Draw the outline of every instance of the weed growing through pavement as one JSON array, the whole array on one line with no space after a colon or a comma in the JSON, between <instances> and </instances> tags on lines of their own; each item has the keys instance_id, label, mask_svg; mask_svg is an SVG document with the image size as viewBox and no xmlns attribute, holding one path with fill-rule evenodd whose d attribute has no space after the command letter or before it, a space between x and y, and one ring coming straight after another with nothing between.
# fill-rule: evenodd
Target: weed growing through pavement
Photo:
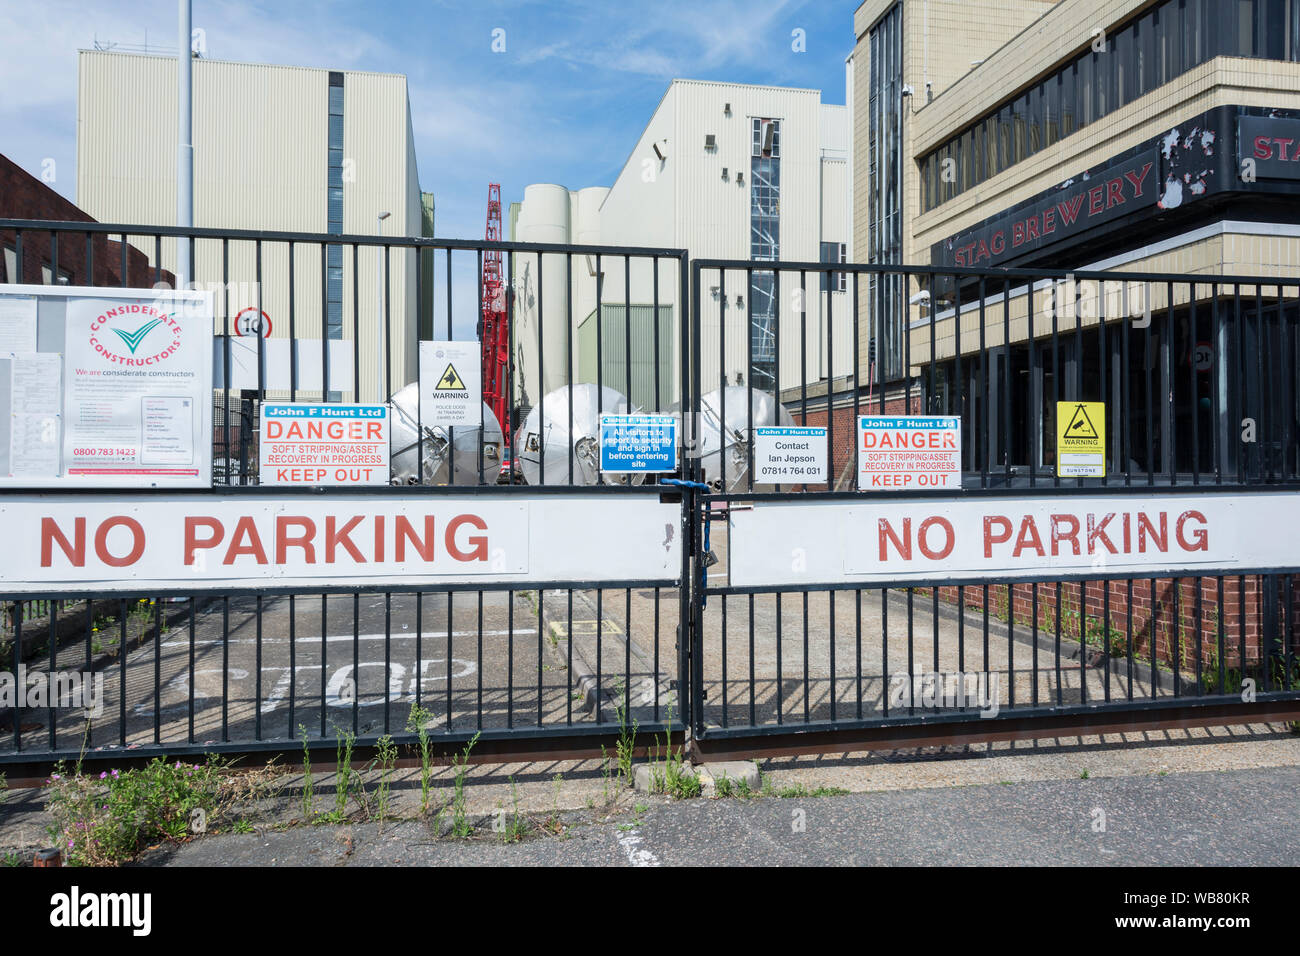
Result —
<instances>
[{"instance_id":1,"label":"weed growing through pavement","mask_svg":"<svg viewBox=\"0 0 1300 956\"><path fill-rule=\"evenodd\" d=\"M838 787L819 786L810 790L801 782L788 787L781 788L775 791L777 797L785 799L847 795L851 791Z\"/></svg>"},{"instance_id":2,"label":"weed growing through pavement","mask_svg":"<svg viewBox=\"0 0 1300 956\"><path fill-rule=\"evenodd\" d=\"M516 783L512 775L509 779L511 785L512 801L512 815L505 821L505 825L502 831L502 842L519 842L525 836L527 829L526 819L520 814Z\"/></svg>"},{"instance_id":3,"label":"weed growing through pavement","mask_svg":"<svg viewBox=\"0 0 1300 956\"><path fill-rule=\"evenodd\" d=\"M656 734L650 762L651 790L665 793L677 799L685 799L700 796L702 789L702 785L697 775L686 767L683 748L679 746L675 751L671 744L671 736L667 737L662 751ZM668 718L670 725L672 720L672 707L670 703Z\"/></svg>"},{"instance_id":4,"label":"weed growing through pavement","mask_svg":"<svg viewBox=\"0 0 1300 956\"><path fill-rule=\"evenodd\" d=\"M170 762L158 757L139 769L103 771L97 775L81 773L80 765L69 773L61 762L48 780L49 793L46 808L53 821L47 829L69 865L116 865L131 861L144 847L163 841L180 842L194 833L208 832L222 803L223 785L221 774L229 765L211 756L203 763Z\"/></svg>"},{"instance_id":5,"label":"weed growing through pavement","mask_svg":"<svg viewBox=\"0 0 1300 956\"><path fill-rule=\"evenodd\" d=\"M314 794L314 782L311 767L308 732L304 724L299 724L300 737L303 747L303 781L301 799L301 805L304 821L310 821L313 812Z\"/></svg>"},{"instance_id":6,"label":"weed growing through pavement","mask_svg":"<svg viewBox=\"0 0 1300 956\"><path fill-rule=\"evenodd\" d=\"M23 865L23 861L18 853L10 851L6 853L0 861L6 867L19 867Z\"/></svg>"},{"instance_id":7,"label":"weed growing through pavement","mask_svg":"<svg viewBox=\"0 0 1300 956\"><path fill-rule=\"evenodd\" d=\"M616 747L619 774L627 787L632 785L632 765L636 736L639 726L638 721L632 717L630 729L628 723L627 703L624 684L620 681L616 688L616 711L619 727L619 737Z\"/></svg>"},{"instance_id":8,"label":"weed growing through pavement","mask_svg":"<svg viewBox=\"0 0 1300 956\"><path fill-rule=\"evenodd\" d=\"M420 784L421 798L421 812L427 814L430 806L432 769L431 746L427 726L433 715L418 704L411 709L408 716L407 729L417 733L421 764Z\"/></svg>"},{"instance_id":9,"label":"weed growing through pavement","mask_svg":"<svg viewBox=\"0 0 1300 956\"><path fill-rule=\"evenodd\" d=\"M336 756L337 770L336 774L335 809L327 822L344 823L347 816L347 803L355 772L351 767L355 740L355 735L348 731L339 732Z\"/></svg>"},{"instance_id":10,"label":"weed growing through pavement","mask_svg":"<svg viewBox=\"0 0 1300 956\"><path fill-rule=\"evenodd\" d=\"M377 755L376 762L379 766L380 774L377 792L377 807L379 822L381 828L388 814L391 789L391 775L396 763L397 748L391 736L386 734L377 741Z\"/></svg>"},{"instance_id":11,"label":"weed growing through pavement","mask_svg":"<svg viewBox=\"0 0 1300 956\"><path fill-rule=\"evenodd\" d=\"M717 796L721 798L726 798L732 796L735 788L730 778L724 772L715 782L715 791Z\"/></svg>"},{"instance_id":12,"label":"weed growing through pavement","mask_svg":"<svg viewBox=\"0 0 1300 956\"><path fill-rule=\"evenodd\" d=\"M452 765L454 774L453 781L454 790L451 810L452 814L452 834L459 838L468 838L472 833L473 827L468 818L465 793L465 780L468 772L469 756L480 736L477 732L460 754L453 756Z\"/></svg>"}]
</instances>

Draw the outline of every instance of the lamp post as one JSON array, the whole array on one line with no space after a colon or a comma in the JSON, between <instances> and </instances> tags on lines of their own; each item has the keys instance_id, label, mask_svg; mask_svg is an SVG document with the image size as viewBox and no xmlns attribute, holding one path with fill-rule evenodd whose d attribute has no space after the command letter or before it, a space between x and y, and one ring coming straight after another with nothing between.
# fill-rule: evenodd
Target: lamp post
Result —
<instances>
[{"instance_id":1,"label":"lamp post","mask_svg":"<svg viewBox=\"0 0 1300 956\"><path fill-rule=\"evenodd\" d=\"M383 246L377 246L377 290L378 294L377 325L378 332L377 337L378 344L377 361L377 383L376 387L380 402L386 402L388 397L384 393L385 352L384 317L384 296L385 290L383 269L384 259L384 250ZM377 234L382 236L383 222L392 214L385 210L377 215Z\"/></svg>"}]
</instances>

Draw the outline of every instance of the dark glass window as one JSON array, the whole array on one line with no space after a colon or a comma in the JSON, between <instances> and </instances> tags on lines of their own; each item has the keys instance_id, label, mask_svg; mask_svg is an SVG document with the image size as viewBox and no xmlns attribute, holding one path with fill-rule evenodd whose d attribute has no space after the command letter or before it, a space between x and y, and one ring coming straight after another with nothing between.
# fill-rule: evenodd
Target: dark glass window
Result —
<instances>
[{"instance_id":1,"label":"dark glass window","mask_svg":"<svg viewBox=\"0 0 1300 956\"><path fill-rule=\"evenodd\" d=\"M1042 133L1044 124L1043 117L1043 107L1042 86L1034 86L1027 93L1026 115L1027 119L1026 156L1033 155L1043 148Z\"/></svg>"},{"instance_id":2,"label":"dark glass window","mask_svg":"<svg viewBox=\"0 0 1300 956\"><path fill-rule=\"evenodd\" d=\"M1061 105L1061 139L1065 138L1074 132L1077 127L1075 80L1077 69L1074 64L1061 71L1060 101Z\"/></svg>"},{"instance_id":3,"label":"dark glass window","mask_svg":"<svg viewBox=\"0 0 1300 956\"><path fill-rule=\"evenodd\" d=\"M923 191L923 204L927 209L1000 172L1218 55L1300 60L1300 0L1163 0L1129 23L1107 32L1105 51L1093 50L1092 43L1073 61L933 151L928 158L951 158L956 161L955 180L943 181L945 169L940 167L932 187Z\"/></svg>"},{"instance_id":4,"label":"dark glass window","mask_svg":"<svg viewBox=\"0 0 1300 956\"><path fill-rule=\"evenodd\" d=\"M1044 85L1044 98L1045 132L1044 146L1050 146L1054 144L1061 138L1060 129L1060 75L1049 78Z\"/></svg>"}]
</instances>

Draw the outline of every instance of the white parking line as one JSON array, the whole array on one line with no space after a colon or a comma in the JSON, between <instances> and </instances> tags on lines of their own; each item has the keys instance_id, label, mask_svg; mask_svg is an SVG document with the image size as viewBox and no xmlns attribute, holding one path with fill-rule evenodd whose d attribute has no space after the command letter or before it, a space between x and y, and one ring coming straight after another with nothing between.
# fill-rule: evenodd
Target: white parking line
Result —
<instances>
[{"instance_id":1,"label":"white parking line","mask_svg":"<svg viewBox=\"0 0 1300 956\"><path fill-rule=\"evenodd\" d=\"M651 851L638 848L644 840L635 829L622 833L618 838L618 843L625 853L632 867L660 867L660 861Z\"/></svg>"},{"instance_id":2,"label":"white parking line","mask_svg":"<svg viewBox=\"0 0 1300 956\"><path fill-rule=\"evenodd\" d=\"M326 643L351 643L354 639L358 641L382 641L388 638L395 640L402 639L414 640L418 635L413 631L395 632L388 635L383 633L369 634L360 634L355 638L351 635L333 635L325 638ZM195 647L226 644L235 645L254 645L258 643L256 638L233 638L226 641L214 638L195 639ZM480 633L484 636L506 636L512 632L508 629L479 631L475 630L451 631L451 637L477 637ZM190 642L185 639L161 642L163 648L188 647ZM262 646L291 643L287 638L262 638ZM301 636L296 639L298 644L320 643L321 638L317 636ZM420 635L421 639L447 637L447 632L435 631L427 631ZM517 636L524 637L535 636L535 631L523 630L516 628L514 632Z\"/></svg>"}]
</instances>

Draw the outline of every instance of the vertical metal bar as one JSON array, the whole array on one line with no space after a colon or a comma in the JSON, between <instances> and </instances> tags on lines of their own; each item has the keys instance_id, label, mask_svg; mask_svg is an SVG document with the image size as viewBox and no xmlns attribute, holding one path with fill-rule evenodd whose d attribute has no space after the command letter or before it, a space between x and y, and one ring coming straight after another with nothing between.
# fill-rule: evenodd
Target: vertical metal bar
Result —
<instances>
[{"instance_id":1,"label":"vertical metal bar","mask_svg":"<svg viewBox=\"0 0 1300 956\"><path fill-rule=\"evenodd\" d=\"M483 723L483 679L482 675L483 667L483 592L481 588L477 593L477 625L476 690L476 725L478 729L482 729Z\"/></svg>"},{"instance_id":2,"label":"vertical metal bar","mask_svg":"<svg viewBox=\"0 0 1300 956\"><path fill-rule=\"evenodd\" d=\"M325 737L327 733L327 671L328 619L328 598L327 594L321 594L321 603L320 653L321 657L320 678L320 698L321 702L320 719L320 736Z\"/></svg>"},{"instance_id":3,"label":"vertical metal bar","mask_svg":"<svg viewBox=\"0 0 1300 956\"><path fill-rule=\"evenodd\" d=\"M58 685L55 679L58 653L57 636L58 601L50 601L49 606L47 629L47 649L48 653L47 666L47 718L49 750L57 751L57 723L55 715L55 689ZM155 697L155 721L157 721L157 697ZM57 269L52 269L53 275L57 281ZM18 670L19 661L15 661L15 673Z\"/></svg>"},{"instance_id":4,"label":"vertical metal bar","mask_svg":"<svg viewBox=\"0 0 1300 956\"><path fill-rule=\"evenodd\" d=\"M189 676L187 698L187 714L188 728L187 739L190 744L194 743L195 694L194 681L195 666L196 610L196 598L192 595L188 600L188 670Z\"/></svg>"},{"instance_id":5,"label":"vertical metal bar","mask_svg":"<svg viewBox=\"0 0 1300 956\"><path fill-rule=\"evenodd\" d=\"M383 362L384 374L382 401L387 404L392 395L392 377L391 370L392 348L391 295L392 290L391 273L391 244L386 242L383 247L384 255L384 314L382 318L384 332L380 358ZM385 704L385 716L387 716L387 704ZM387 690L385 690L385 701L387 701Z\"/></svg>"},{"instance_id":6,"label":"vertical metal bar","mask_svg":"<svg viewBox=\"0 0 1300 956\"><path fill-rule=\"evenodd\" d=\"M452 679L452 666L454 646L453 615L454 591L449 590L445 592L447 600L447 651L445 673L446 728L450 731L452 726L452 708L453 702ZM450 311L448 320L450 324Z\"/></svg>"},{"instance_id":7,"label":"vertical metal bar","mask_svg":"<svg viewBox=\"0 0 1300 956\"><path fill-rule=\"evenodd\" d=\"M1031 643L1032 663L1031 680L1032 702L1035 707L1039 701L1039 665L1038 632L1039 628L1038 611L1038 582L1031 582ZM1080 639L1081 649L1081 674L1085 665L1082 660L1086 653L1081 627Z\"/></svg>"},{"instance_id":8,"label":"vertical metal bar","mask_svg":"<svg viewBox=\"0 0 1300 956\"><path fill-rule=\"evenodd\" d=\"M229 616L229 595L223 595L222 653L222 742L229 742L229 661L230 639ZM125 688L125 620L123 620L122 632L123 636L123 688ZM125 601L122 608L125 614ZM125 717L125 709L123 709L123 720ZM125 700L125 691L122 698Z\"/></svg>"},{"instance_id":9,"label":"vertical metal bar","mask_svg":"<svg viewBox=\"0 0 1300 956\"><path fill-rule=\"evenodd\" d=\"M390 732L391 671L392 667L391 662L391 614L392 610L391 597L391 592L386 591L384 595L385 605L384 676L383 730L386 735ZM391 390L387 393L391 396Z\"/></svg>"},{"instance_id":10,"label":"vertical metal bar","mask_svg":"<svg viewBox=\"0 0 1300 956\"><path fill-rule=\"evenodd\" d=\"M295 724L297 659L296 654L296 612L295 595L291 594L288 598L289 616L289 674L288 703L288 737L293 738L293 728Z\"/></svg>"},{"instance_id":11,"label":"vertical metal bar","mask_svg":"<svg viewBox=\"0 0 1300 956\"><path fill-rule=\"evenodd\" d=\"M513 691L514 683L513 679L514 665L514 606L515 592L507 589L506 593L507 613L507 728L513 728ZM543 592L539 587L538 591L539 603L538 613L539 631L539 638L542 618L542 610L540 603ZM539 661L541 648L539 640ZM539 698L541 686L539 681Z\"/></svg>"},{"instance_id":12,"label":"vertical metal bar","mask_svg":"<svg viewBox=\"0 0 1300 956\"><path fill-rule=\"evenodd\" d=\"M544 304L542 252L537 252L537 282L538 286L537 301L538 322L537 337L538 359L537 358L539 399L535 406L538 412L539 456L539 474L541 485L546 483L545 461L546 443L545 403L543 399L546 393L544 386L545 377L543 321ZM571 311L572 287L570 283L566 288L566 297L567 308ZM569 431L570 441L573 433ZM596 309L599 313L599 303ZM512 471L514 466L512 456Z\"/></svg>"},{"instance_id":13,"label":"vertical metal bar","mask_svg":"<svg viewBox=\"0 0 1300 956\"><path fill-rule=\"evenodd\" d=\"M255 680L254 735L255 739L260 741L262 737L261 709L262 695L262 670L263 598L262 594L257 594L255 598Z\"/></svg>"},{"instance_id":14,"label":"vertical metal bar","mask_svg":"<svg viewBox=\"0 0 1300 956\"><path fill-rule=\"evenodd\" d=\"M351 702L352 706L352 731L354 735L359 734L360 663L359 654L359 592L354 592L352 596L353 628L352 651L353 649L351 678L352 682Z\"/></svg>"},{"instance_id":15,"label":"vertical metal bar","mask_svg":"<svg viewBox=\"0 0 1300 956\"><path fill-rule=\"evenodd\" d=\"M1190 413L1192 425L1192 480L1194 485L1200 484L1200 439L1199 420L1200 416L1199 387L1196 352L1199 340L1198 327L1196 283L1189 283L1190 294L1189 299L1189 368L1188 372Z\"/></svg>"}]
</instances>

